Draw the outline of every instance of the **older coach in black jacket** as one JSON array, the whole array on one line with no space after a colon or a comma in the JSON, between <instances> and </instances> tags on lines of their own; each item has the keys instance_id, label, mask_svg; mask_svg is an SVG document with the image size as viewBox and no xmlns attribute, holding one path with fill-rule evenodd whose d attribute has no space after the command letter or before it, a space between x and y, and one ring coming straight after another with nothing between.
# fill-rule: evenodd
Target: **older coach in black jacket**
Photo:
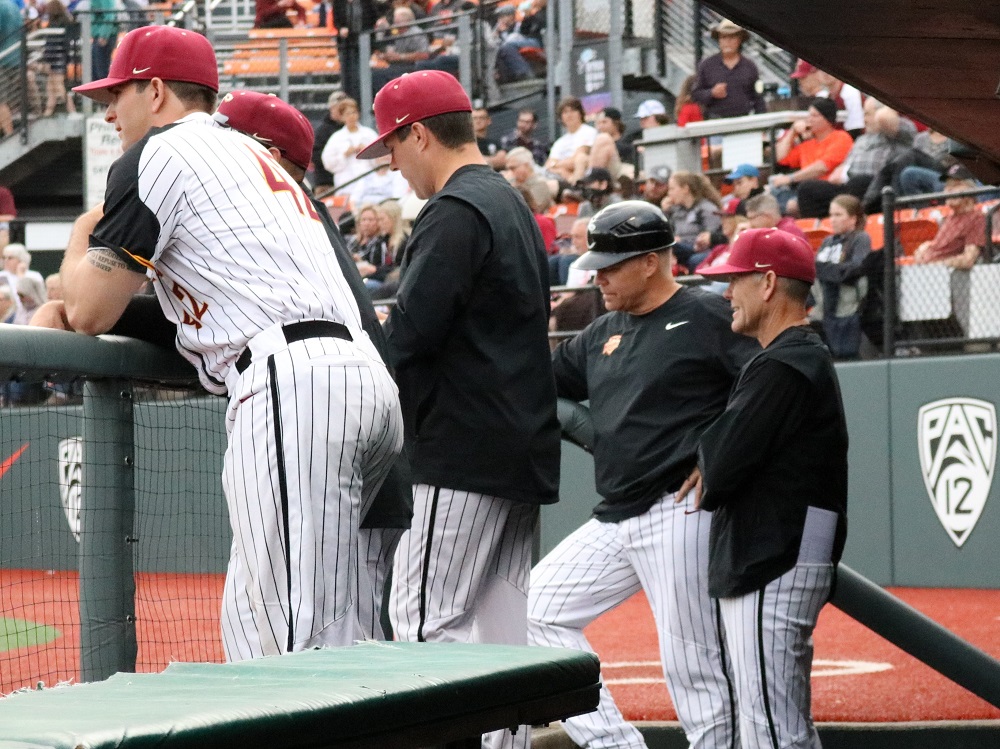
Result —
<instances>
[{"instance_id":1,"label":"older coach in black jacket","mask_svg":"<svg viewBox=\"0 0 1000 749\"><path fill-rule=\"evenodd\" d=\"M757 339L764 349L742 369L724 414L703 433L698 455L703 492L700 507L713 513L710 537L709 594L718 600L736 676L743 746L820 747L810 710L811 636L820 610L828 599L846 536L847 469L848 436L838 380L828 350L806 322L806 299L815 275L814 253L806 241L777 229L754 229L739 235L727 263L711 269L710 274L730 277L726 295L733 308L732 330Z\"/></svg>"}]
</instances>

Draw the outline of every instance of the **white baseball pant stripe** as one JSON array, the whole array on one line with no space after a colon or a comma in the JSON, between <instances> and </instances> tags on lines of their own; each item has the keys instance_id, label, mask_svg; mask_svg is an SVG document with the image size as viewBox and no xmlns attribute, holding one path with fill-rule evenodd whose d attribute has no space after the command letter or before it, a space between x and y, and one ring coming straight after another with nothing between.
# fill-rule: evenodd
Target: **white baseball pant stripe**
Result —
<instances>
[{"instance_id":1,"label":"white baseball pant stripe","mask_svg":"<svg viewBox=\"0 0 1000 749\"><path fill-rule=\"evenodd\" d=\"M387 576L392 567L395 551L404 532L403 528L374 528L359 530L357 574L358 578L358 616L365 638L385 641L387 637L382 625L383 602L386 590Z\"/></svg>"},{"instance_id":2,"label":"white baseball pant stripe","mask_svg":"<svg viewBox=\"0 0 1000 749\"><path fill-rule=\"evenodd\" d=\"M414 486L414 515L411 529L405 532L396 553L390 599L390 615L396 638L401 641L468 642L527 645L527 594L533 533L538 517L538 507L486 495L418 484ZM484 736L483 747L529 747L531 730L524 725L514 734L502 730Z\"/></svg>"},{"instance_id":3,"label":"white baseball pant stripe","mask_svg":"<svg viewBox=\"0 0 1000 749\"><path fill-rule=\"evenodd\" d=\"M256 356L232 389L227 418L228 442L222 480L235 539L223 596L222 629L224 649L229 662L324 645L347 645L364 636L357 614L357 543L359 519L370 504L402 445L402 427L396 388L385 367L349 342L333 338L313 338L287 345L268 356Z\"/></svg>"},{"instance_id":4,"label":"white baseball pant stripe","mask_svg":"<svg viewBox=\"0 0 1000 749\"><path fill-rule=\"evenodd\" d=\"M813 654L812 635L819 613L829 596L833 575L833 564L801 563L759 591L738 597L718 599L726 640L734 668L743 749L819 749L821 744L811 717L811 693L810 676Z\"/></svg>"},{"instance_id":5,"label":"white baseball pant stripe","mask_svg":"<svg viewBox=\"0 0 1000 749\"><path fill-rule=\"evenodd\" d=\"M730 749L736 742L734 691L724 660L716 608L707 591L708 534L711 515L701 512L686 514L692 503L692 494L678 505L672 493L664 496L642 515L611 524L591 519L560 543L532 571L529 593L529 637L530 643L592 651L583 632L584 627L640 590L645 590L655 618L666 684L692 749ZM606 687L602 687L598 710L563 721L566 732L575 743L587 749L647 746L637 728L626 722Z\"/></svg>"}]
</instances>

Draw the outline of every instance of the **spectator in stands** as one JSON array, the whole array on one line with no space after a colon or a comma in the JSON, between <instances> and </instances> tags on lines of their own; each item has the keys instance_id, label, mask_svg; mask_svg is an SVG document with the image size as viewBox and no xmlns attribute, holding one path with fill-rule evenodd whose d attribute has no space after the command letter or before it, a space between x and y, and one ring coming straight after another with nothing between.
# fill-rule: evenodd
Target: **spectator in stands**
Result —
<instances>
[{"instance_id":1,"label":"spectator in stands","mask_svg":"<svg viewBox=\"0 0 1000 749\"><path fill-rule=\"evenodd\" d=\"M622 196L618 190L616 182L612 174L605 168L595 167L587 170L581 181L583 199L578 208L578 215L583 218L590 217L608 205L622 201Z\"/></svg>"},{"instance_id":2,"label":"spectator in stands","mask_svg":"<svg viewBox=\"0 0 1000 749\"><path fill-rule=\"evenodd\" d=\"M380 233L377 210L374 205L366 204L357 211L356 232L348 241L348 248L354 256L359 271L369 289L376 289L380 287L385 276L391 269L394 260L389 253L386 240Z\"/></svg>"},{"instance_id":3,"label":"spectator in stands","mask_svg":"<svg viewBox=\"0 0 1000 749\"><path fill-rule=\"evenodd\" d=\"M684 80L675 100L674 117L677 125L682 127L691 122L696 122L704 120L704 115L700 104L692 99L692 91L697 81L697 75L691 75Z\"/></svg>"},{"instance_id":4,"label":"spectator in stands","mask_svg":"<svg viewBox=\"0 0 1000 749\"><path fill-rule=\"evenodd\" d=\"M376 205L388 200L401 200L410 190L409 185L399 172L390 170L390 160L387 156L372 161L375 169L357 181L351 192L350 202L352 207L356 208L368 203Z\"/></svg>"},{"instance_id":5,"label":"spectator in stands","mask_svg":"<svg viewBox=\"0 0 1000 749\"><path fill-rule=\"evenodd\" d=\"M61 277L59 273L57 272L51 274L45 278L46 297L48 301L56 301L64 299Z\"/></svg>"},{"instance_id":6,"label":"spectator in stands","mask_svg":"<svg viewBox=\"0 0 1000 749\"><path fill-rule=\"evenodd\" d=\"M500 147L509 154L514 148L521 147L528 149L531 153L536 164L541 164L545 163L549 150L548 144L536 138L535 133L537 126L537 113L531 108L522 108L518 113L515 130L501 138Z\"/></svg>"},{"instance_id":7,"label":"spectator in stands","mask_svg":"<svg viewBox=\"0 0 1000 749\"><path fill-rule=\"evenodd\" d=\"M372 69L373 83L373 90L380 90L386 83L401 75L415 70L417 62L426 61L430 56L430 46L427 34L422 30L414 25L416 18L413 8L408 5L394 7L392 14L393 26L388 37L390 41L384 48L375 52L373 56L379 66ZM377 21L376 28L380 27Z\"/></svg>"},{"instance_id":8,"label":"spectator in stands","mask_svg":"<svg viewBox=\"0 0 1000 749\"><path fill-rule=\"evenodd\" d=\"M488 164L499 172L506 167L506 153L497 141L489 137L489 128L492 122L489 112L485 107L480 107L473 110L472 115L474 132L479 150Z\"/></svg>"},{"instance_id":9,"label":"spectator in stands","mask_svg":"<svg viewBox=\"0 0 1000 749\"><path fill-rule=\"evenodd\" d=\"M515 188L520 189L524 187L532 190L536 201L542 211L547 211L551 205L553 195L558 186L555 180L548 181L543 176L542 170L534 161L531 153L526 147L516 147L509 152L506 157L506 165L508 173L508 179Z\"/></svg>"},{"instance_id":10,"label":"spectator in stands","mask_svg":"<svg viewBox=\"0 0 1000 749\"><path fill-rule=\"evenodd\" d=\"M521 49L527 46L540 47L540 41L527 39L517 31L516 10L513 5L504 5L497 8L495 25L491 31L490 45L496 47L496 74L498 83L506 83L524 80L533 77L533 70L521 53Z\"/></svg>"},{"instance_id":11,"label":"spectator in stands","mask_svg":"<svg viewBox=\"0 0 1000 749\"><path fill-rule=\"evenodd\" d=\"M15 318L15 324L26 325L30 322L32 316L37 309L47 301L44 281L39 280L40 276L32 276L24 275L18 279L16 288L21 307Z\"/></svg>"},{"instance_id":12,"label":"spectator in stands","mask_svg":"<svg viewBox=\"0 0 1000 749\"><path fill-rule=\"evenodd\" d=\"M669 166L663 165L659 165L650 169L646 177L642 192L643 199L659 207L667 196L669 186L669 181L672 171Z\"/></svg>"},{"instance_id":13,"label":"spectator in stands","mask_svg":"<svg viewBox=\"0 0 1000 749\"><path fill-rule=\"evenodd\" d=\"M857 138L846 158L825 180L810 179L800 182L797 192L799 216L805 218L820 218L825 216L830 201L835 195L848 194L863 199L878 174L892 159L911 149L915 128L910 120L901 118L896 111L884 106L872 97L865 102L865 133Z\"/></svg>"},{"instance_id":14,"label":"spectator in stands","mask_svg":"<svg viewBox=\"0 0 1000 749\"><path fill-rule=\"evenodd\" d=\"M17 210L12 192L6 186L0 186L0 251L9 244L9 234L10 222L17 216Z\"/></svg>"},{"instance_id":15,"label":"spectator in stands","mask_svg":"<svg viewBox=\"0 0 1000 749\"><path fill-rule=\"evenodd\" d=\"M799 183L809 179L828 179L831 172L844 161L853 146L853 140L845 131L837 129L837 112L835 103L825 98L816 98L808 109L808 117L796 121L778 140L776 146L776 156L780 165L794 169L793 173L772 175L769 183L772 193L777 199L784 212L794 213L798 210L793 200Z\"/></svg>"},{"instance_id":16,"label":"spectator in stands","mask_svg":"<svg viewBox=\"0 0 1000 749\"><path fill-rule=\"evenodd\" d=\"M554 219L543 212L536 201L534 191L522 185L518 190L528 206L540 230L546 254L551 255L558 253L558 248L556 244L557 231Z\"/></svg>"},{"instance_id":17,"label":"spectator in stands","mask_svg":"<svg viewBox=\"0 0 1000 749\"><path fill-rule=\"evenodd\" d=\"M377 138L377 134L370 128L360 124L359 108L355 100L348 98L339 103L339 116L343 123L343 127L332 134L322 151L321 159L324 166L333 176L334 187L340 187L371 170L374 166L373 161L354 158L356 154Z\"/></svg>"},{"instance_id":18,"label":"spectator in stands","mask_svg":"<svg viewBox=\"0 0 1000 749\"><path fill-rule=\"evenodd\" d=\"M728 20L723 20L712 29L712 37L718 41L720 52L704 59L698 66L696 82L691 91L691 98L702 106L706 119L740 116L767 111L761 94L757 89L759 74L755 64L742 54L742 46L749 37L749 32Z\"/></svg>"},{"instance_id":19,"label":"spectator in stands","mask_svg":"<svg viewBox=\"0 0 1000 749\"><path fill-rule=\"evenodd\" d=\"M18 307L14 300L15 294L7 284L0 283L0 324L14 324ZM6 392L2 389L0 389L0 396Z\"/></svg>"},{"instance_id":20,"label":"spectator in stands","mask_svg":"<svg viewBox=\"0 0 1000 749\"><path fill-rule=\"evenodd\" d=\"M293 28L294 24L288 17L287 13L290 9L295 11L298 24L306 24L306 9L295 0L255 0L255 18L254 27L259 29L270 28Z\"/></svg>"},{"instance_id":21,"label":"spectator in stands","mask_svg":"<svg viewBox=\"0 0 1000 749\"><path fill-rule=\"evenodd\" d=\"M61 29L63 33L46 36L43 52L43 65L47 73L46 84L46 102L43 116L52 116L58 103L63 103L67 113L76 113L76 108L72 93L67 93L65 79L72 37L76 35L77 25L60 0L49 0L44 7L48 29Z\"/></svg>"},{"instance_id":22,"label":"spectator in stands","mask_svg":"<svg viewBox=\"0 0 1000 749\"><path fill-rule=\"evenodd\" d=\"M676 242L672 250L678 263L690 270L696 267L708 254L711 248L711 234L722 226L718 211L721 206L721 197L706 176L683 171L672 174L669 179L667 197L661 206L673 225Z\"/></svg>"},{"instance_id":23,"label":"spectator in stands","mask_svg":"<svg viewBox=\"0 0 1000 749\"><path fill-rule=\"evenodd\" d=\"M379 14L374 0L333 0L332 13L337 29L337 45L341 76L341 87L351 98L360 99L360 38L362 34L373 29ZM321 17L321 25L325 25L325 19Z\"/></svg>"},{"instance_id":24,"label":"spectator in stands","mask_svg":"<svg viewBox=\"0 0 1000 749\"><path fill-rule=\"evenodd\" d=\"M864 114L861 94L857 89L820 70L810 63L800 59L790 77L797 81L800 93L811 98L830 98L836 105L838 110L845 111L844 129L855 139L865 130Z\"/></svg>"},{"instance_id":25,"label":"spectator in stands","mask_svg":"<svg viewBox=\"0 0 1000 749\"><path fill-rule=\"evenodd\" d=\"M557 286L568 285L568 280L572 263L583 254L588 251L587 244L587 229L589 222L589 218L578 218L573 222L570 232L570 243L560 246L558 254L549 257L549 282L551 286Z\"/></svg>"},{"instance_id":26,"label":"spectator in stands","mask_svg":"<svg viewBox=\"0 0 1000 749\"><path fill-rule=\"evenodd\" d=\"M932 130L919 132L914 138L912 147L895 156L876 176L870 185L864 197L864 206L871 211L878 211L881 206L881 191L884 186L892 184L898 195L905 196L941 192L943 185L943 175L947 168L958 162L949 152L949 139L944 135Z\"/></svg>"},{"instance_id":27,"label":"spectator in stands","mask_svg":"<svg viewBox=\"0 0 1000 749\"><path fill-rule=\"evenodd\" d=\"M940 263L956 269L970 270L980 256L986 237L986 216L977 208L975 196L947 198L946 203L952 213L946 217L934 239L920 244L914 254L914 262L919 263ZM973 189L977 186L975 178L962 164L953 164L944 175L944 191L951 193Z\"/></svg>"},{"instance_id":28,"label":"spectator in stands","mask_svg":"<svg viewBox=\"0 0 1000 749\"><path fill-rule=\"evenodd\" d=\"M654 99L647 99L640 103L635 115L639 122L641 130L644 130L669 124L669 118L665 107L661 101Z\"/></svg>"},{"instance_id":29,"label":"spectator in stands","mask_svg":"<svg viewBox=\"0 0 1000 749\"><path fill-rule=\"evenodd\" d=\"M737 200L731 215L746 215L745 200L765 192L759 181L760 173L758 168L750 164L740 164L727 174L724 181L732 186L731 196Z\"/></svg>"},{"instance_id":30,"label":"spectator in stands","mask_svg":"<svg viewBox=\"0 0 1000 749\"><path fill-rule=\"evenodd\" d=\"M7 40L6 44L10 44L9 51L0 60L0 74L4 81L11 81L18 80L21 58L21 46L19 37L23 33L22 18L16 4L10 0L0 0L0 39ZM17 108L17 102L12 92L4 92L4 100L0 101L0 131L6 136L12 135L14 131L12 106Z\"/></svg>"},{"instance_id":31,"label":"spectator in stands","mask_svg":"<svg viewBox=\"0 0 1000 749\"><path fill-rule=\"evenodd\" d=\"M623 161L619 149L619 143L624 131L624 124L621 119L621 112L611 106L599 112L596 121L596 128L598 132L592 146L588 161L588 169L599 168L607 170L615 180L622 174ZM635 149L626 145L633 153ZM606 114L610 109L611 115ZM631 173L634 174L634 166Z\"/></svg>"},{"instance_id":32,"label":"spectator in stands","mask_svg":"<svg viewBox=\"0 0 1000 749\"><path fill-rule=\"evenodd\" d=\"M397 267L402 261L402 257L408 236L402 220L402 210L399 200L392 199L381 201L376 208L378 223L378 231L385 241L388 252L394 263Z\"/></svg>"},{"instance_id":33,"label":"spectator in stands","mask_svg":"<svg viewBox=\"0 0 1000 749\"><path fill-rule=\"evenodd\" d=\"M554 142L545 165L548 171L566 183L575 186L585 171L591 148L597 135L596 129L584 123L585 115L582 103L576 97L567 97L560 102L557 111L566 132Z\"/></svg>"},{"instance_id":34,"label":"spectator in stands","mask_svg":"<svg viewBox=\"0 0 1000 749\"><path fill-rule=\"evenodd\" d=\"M778 202L772 194L764 193L747 200L744 205L746 212L746 216L750 224L750 228L777 228L795 235L803 239L807 239L804 232L800 229L793 218L789 216L783 216Z\"/></svg>"},{"instance_id":35,"label":"spectator in stands","mask_svg":"<svg viewBox=\"0 0 1000 749\"><path fill-rule=\"evenodd\" d=\"M18 278L25 277L30 277L44 289L44 280L40 273L30 270L32 256L21 243L10 243L3 249L4 270Z\"/></svg>"},{"instance_id":36,"label":"spectator in stands","mask_svg":"<svg viewBox=\"0 0 1000 749\"><path fill-rule=\"evenodd\" d=\"M333 175L322 166L322 152L331 135L343 127L339 106L348 96L342 89L331 93L328 99L328 109L327 113L315 128L315 136L312 154L313 176L313 187L316 191L333 185Z\"/></svg>"},{"instance_id":37,"label":"spectator in stands","mask_svg":"<svg viewBox=\"0 0 1000 749\"><path fill-rule=\"evenodd\" d=\"M860 306L867 292L867 279L861 271L862 261L871 253L871 239L865 230L866 218L859 199L852 195L839 195L833 199L829 207L829 213L832 235L824 239L817 251L816 260L816 280L813 286L814 307L810 317L821 322L827 345L835 358L857 358L861 342Z\"/></svg>"},{"instance_id":38,"label":"spectator in stands","mask_svg":"<svg viewBox=\"0 0 1000 749\"><path fill-rule=\"evenodd\" d=\"M107 77L109 71L112 54L116 45L118 30L118 25L115 12L116 8L115 0L90 0L92 45L91 58L92 65L91 76L93 80L99 80Z\"/></svg>"}]
</instances>

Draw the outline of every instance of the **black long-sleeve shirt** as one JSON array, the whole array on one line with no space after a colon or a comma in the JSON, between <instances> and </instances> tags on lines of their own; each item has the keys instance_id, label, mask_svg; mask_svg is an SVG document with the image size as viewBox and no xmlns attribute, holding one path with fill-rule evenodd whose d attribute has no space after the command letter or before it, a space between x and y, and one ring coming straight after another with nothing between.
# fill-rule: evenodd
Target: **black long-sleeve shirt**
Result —
<instances>
[{"instance_id":1,"label":"black long-sleeve shirt","mask_svg":"<svg viewBox=\"0 0 1000 749\"><path fill-rule=\"evenodd\" d=\"M766 106L761 93L757 91L758 70L754 62L745 56L741 56L737 64L731 69L724 63L720 53L704 59L698 66L696 83L691 93L692 98L701 104L707 119L738 116L766 112ZM715 85L722 82L727 83L727 94L725 98L719 99L712 97L711 90Z\"/></svg>"},{"instance_id":2,"label":"black long-sleeve shirt","mask_svg":"<svg viewBox=\"0 0 1000 749\"><path fill-rule=\"evenodd\" d=\"M710 535L709 592L712 597L740 596L759 589L796 566L808 510L812 507L837 513L838 519L832 546L832 562L840 560L846 537L847 473L848 436L839 385L829 352L809 326L788 328L743 368L725 411L701 436L699 462L704 489L700 508L713 512Z\"/></svg>"}]
</instances>

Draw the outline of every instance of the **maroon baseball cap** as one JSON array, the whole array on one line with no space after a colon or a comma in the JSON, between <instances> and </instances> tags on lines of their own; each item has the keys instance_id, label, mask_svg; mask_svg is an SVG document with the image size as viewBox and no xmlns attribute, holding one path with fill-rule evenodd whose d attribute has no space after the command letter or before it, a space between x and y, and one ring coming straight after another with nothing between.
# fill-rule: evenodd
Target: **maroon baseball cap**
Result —
<instances>
[{"instance_id":1,"label":"maroon baseball cap","mask_svg":"<svg viewBox=\"0 0 1000 749\"><path fill-rule=\"evenodd\" d=\"M309 168L315 138L313 129L307 118L296 108L272 94L265 94L253 91L236 91L228 94L222 99L214 118L222 124L246 134L265 145L278 148L289 161L304 169Z\"/></svg>"},{"instance_id":2,"label":"maroon baseball cap","mask_svg":"<svg viewBox=\"0 0 1000 749\"><path fill-rule=\"evenodd\" d=\"M790 77L793 79L801 79L819 70L813 65L801 59L799 59L795 68Z\"/></svg>"},{"instance_id":3,"label":"maroon baseball cap","mask_svg":"<svg viewBox=\"0 0 1000 749\"><path fill-rule=\"evenodd\" d=\"M734 242L728 260L724 263L699 272L705 276L721 276L772 271L778 276L800 280L809 283L814 282L816 274L814 253L808 241L779 229L770 228L744 230Z\"/></svg>"},{"instance_id":4,"label":"maroon baseball cap","mask_svg":"<svg viewBox=\"0 0 1000 749\"><path fill-rule=\"evenodd\" d=\"M107 77L74 87L73 91L81 93L101 103L109 103L111 98L107 91L111 87L135 80L147 80L159 78L165 81L176 81L200 84L217 92L219 88L218 66L213 48L207 38L195 32L167 26L148 26L132 30L124 36L116 51Z\"/></svg>"},{"instance_id":5,"label":"maroon baseball cap","mask_svg":"<svg viewBox=\"0 0 1000 749\"><path fill-rule=\"evenodd\" d=\"M379 138L356 155L357 159L372 159L390 154L384 142L387 137L402 127L437 115L454 112L472 112L472 106L468 95L454 76L444 71L429 70L405 74L387 83L376 95L373 106Z\"/></svg>"}]
</instances>

